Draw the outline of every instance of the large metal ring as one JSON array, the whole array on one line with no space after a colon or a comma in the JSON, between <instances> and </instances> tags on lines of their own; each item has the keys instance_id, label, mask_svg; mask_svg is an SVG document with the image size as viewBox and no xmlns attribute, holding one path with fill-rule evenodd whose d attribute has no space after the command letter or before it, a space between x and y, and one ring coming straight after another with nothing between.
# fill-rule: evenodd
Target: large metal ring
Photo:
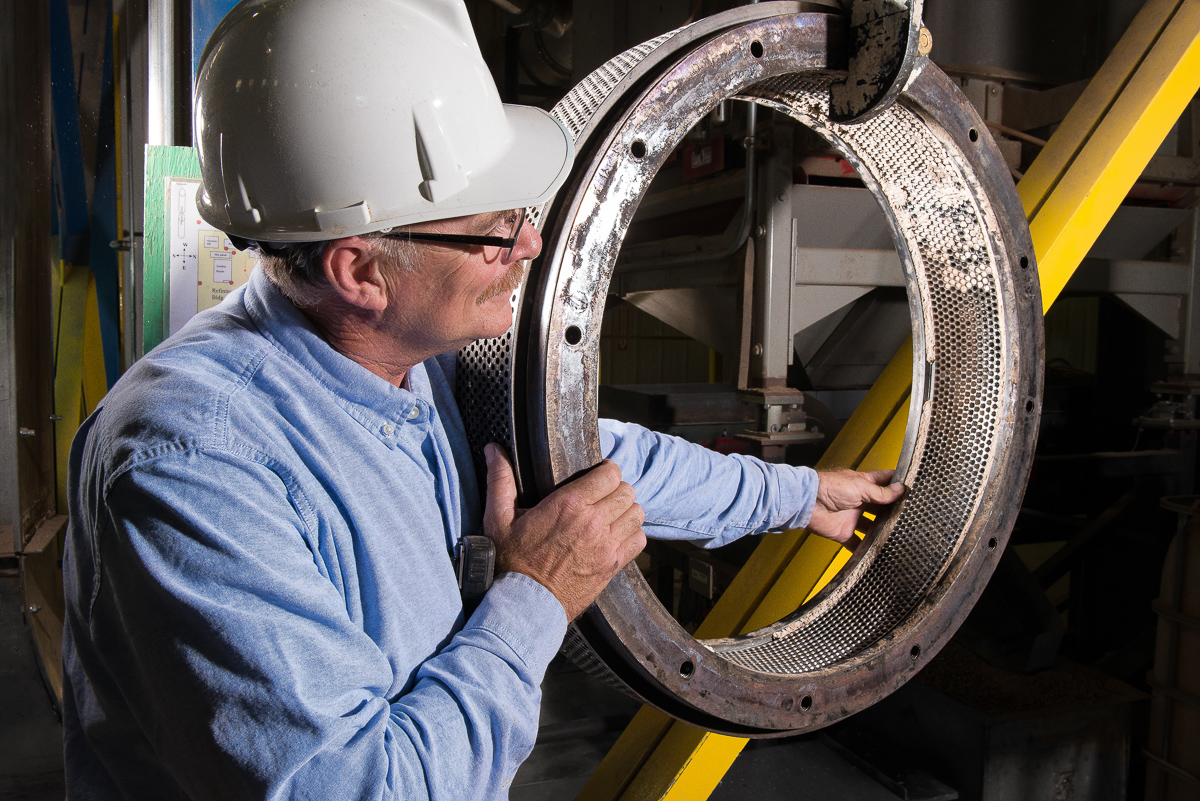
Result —
<instances>
[{"instance_id":1,"label":"large metal ring","mask_svg":"<svg viewBox=\"0 0 1200 801\"><path fill-rule=\"evenodd\" d=\"M904 500L886 514L836 579L809 602L775 624L739 637L698 642L671 618L633 565L613 580L591 609L573 625L565 648L579 663L628 692L692 725L740 736L775 736L819 728L876 702L916 673L949 640L983 589L1008 538L1031 463L1041 396L1042 339L1040 294L1029 231L1007 169L974 109L935 66L923 62L896 104L866 123L841 127L828 119L828 88L845 56L830 49L845 37L840 16L795 13L792 3L766 3L719 15L640 46L612 60L573 90L553 111L575 134L579 154L571 182L537 215L546 245L523 294L515 297L516 321L508 336L466 348L459 361L460 402L477 447L490 440L508 441L517 459L526 495L543 494L600 460L596 409L599 335L606 293L623 237L643 194L663 161L692 126L724 98L751 100L790 116L821 134L853 164L886 213L903 263L913 327L913 379L900 472L910 488Z\"/></svg>"}]
</instances>

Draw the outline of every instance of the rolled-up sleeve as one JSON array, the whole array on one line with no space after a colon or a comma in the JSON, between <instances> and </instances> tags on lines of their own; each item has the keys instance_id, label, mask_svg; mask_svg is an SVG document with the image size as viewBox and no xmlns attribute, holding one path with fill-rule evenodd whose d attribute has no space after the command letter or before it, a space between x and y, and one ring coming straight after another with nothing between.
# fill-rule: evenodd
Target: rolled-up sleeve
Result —
<instances>
[{"instance_id":1,"label":"rolled-up sleeve","mask_svg":"<svg viewBox=\"0 0 1200 801\"><path fill-rule=\"evenodd\" d=\"M807 526L816 496L818 476L811 468L766 463L753 457L720 454L680 438L655 432L634 424L600 419L601 453L621 467L623 478L631 484L646 514L645 531L649 537L661 539L688 539L706 547L719 547L747 534Z\"/></svg>"}]
</instances>

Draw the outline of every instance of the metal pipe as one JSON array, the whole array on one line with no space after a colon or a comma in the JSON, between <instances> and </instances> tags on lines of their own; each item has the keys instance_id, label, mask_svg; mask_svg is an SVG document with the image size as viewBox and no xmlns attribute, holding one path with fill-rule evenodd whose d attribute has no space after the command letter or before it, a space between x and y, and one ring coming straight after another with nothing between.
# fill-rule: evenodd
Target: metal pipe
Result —
<instances>
[{"instance_id":1,"label":"metal pipe","mask_svg":"<svg viewBox=\"0 0 1200 801\"><path fill-rule=\"evenodd\" d=\"M147 143L153 145L173 145L175 136L175 27L176 5L175 0L159 0L149 3L147 32L148 52L148 114Z\"/></svg>"}]
</instances>

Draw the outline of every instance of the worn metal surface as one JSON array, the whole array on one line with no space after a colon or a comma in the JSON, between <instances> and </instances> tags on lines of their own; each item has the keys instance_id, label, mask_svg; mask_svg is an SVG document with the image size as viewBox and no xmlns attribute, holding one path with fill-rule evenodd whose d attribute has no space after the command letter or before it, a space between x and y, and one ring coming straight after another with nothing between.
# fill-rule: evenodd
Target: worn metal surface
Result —
<instances>
[{"instance_id":1,"label":"worn metal surface","mask_svg":"<svg viewBox=\"0 0 1200 801\"><path fill-rule=\"evenodd\" d=\"M1040 401L1040 305L1031 242L1004 164L974 111L939 70L926 66L897 103L864 124L840 127L828 119L828 91L845 54L828 51L844 21L834 16L775 12L780 15L756 20L730 19L723 30L710 17L708 33L665 55L655 52L670 36L635 57L644 78L625 81L631 71L619 63L615 80L581 85L555 111L576 134L580 156L572 181L539 216L547 247L519 304L516 352L526 357L502 368L496 385L512 384L511 408L529 412L513 426L526 488L543 494L600 459L596 423L597 348L604 297L626 227L657 168L691 127L725 97L755 100L810 126L841 150L886 208L903 263L914 330L913 390L900 469L911 489L905 500L877 526L838 580L784 619L741 637L697 642L673 621L633 566L617 577L568 635L568 652L595 673L676 717L711 730L748 736L770 736L817 728L859 710L902 684L935 654L966 615L1002 550L1027 473Z\"/></svg>"},{"instance_id":2,"label":"worn metal surface","mask_svg":"<svg viewBox=\"0 0 1200 801\"><path fill-rule=\"evenodd\" d=\"M531 461L529 446L535 440L544 449L545 440L539 420L546 412L541 394L526 395L525 365L544 361L539 338L530 334L539 326L531 320L544 318L546 309L531 309L532 291L543 281L541 267L550 261L545 255L533 266L521 289L513 295L514 323L507 334L498 339L478 341L460 351L457 362L457 394L477 466L481 471L483 447L491 441L506 445L513 460L520 499L526 504L538 496L531 477L539 469L539 487L554 483L549 473ZM743 6L651 39L613 58L585 78L553 110L574 137L577 151L576 172L588 164L597 130L632 100L631 92L654 77L651 73L671 58L720 31L735 25L795 11L794 2L766 2ZM543 207L530 210L530 218L546 238L557 229L543 219L575 185L569 181L555 200ZM600 312L612 269L610 264L598 296ZM591 401L589 437L595 439L594 395ZM547 239L542 253L551 253L552 243ZM615 259L620 242L610 255ZM533 419L532 430L526 423Z\"/></svg>"},{"instance_id":3,"label":"worn metal surface","mask_svg":"<svg viewBox=\"0 0 1200 801\"><path fill-rule=\"evenodd\" d=\"M921 25L923 0L853 0L851 7L848 73L845 79L831 83L829 118L836 122L847 124L864 122L885 110L900 95L917 65L919 56L929 55L931 44L930 34Z\"/></svg>"}]
</instances>

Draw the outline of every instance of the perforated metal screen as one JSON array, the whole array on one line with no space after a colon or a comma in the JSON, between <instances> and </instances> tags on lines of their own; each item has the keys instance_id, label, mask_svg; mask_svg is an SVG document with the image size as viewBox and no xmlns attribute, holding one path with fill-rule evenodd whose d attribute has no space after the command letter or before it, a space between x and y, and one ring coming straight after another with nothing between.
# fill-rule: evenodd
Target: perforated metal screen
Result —
<instances>
[{"instance_id":1,"label":"perforated metal screen","mask_svg":"<svg viewBox=\"0 0 1200 801\"><path fill-rule=\"evenodd\" d=\"M894 231L906 276L914 331L913 387L901 470L910 489L832 585L795 613L759 631L723 640L695 641L661 608L635 568L627 568L571 630L564 650L584 667L610 683L697 726L748 736L777 735L819 727L865 706L899 686L945 643L982 589L1007 538L1029 468L1041 385L1040 301L1028 232L1008 172L974 110L935 67L923 62L899 102L867 122L845 127L828 120L828 86L843 74L829 45L845 32L838 17L793 13L794 4L774 3L737 10L657 38L618 56L576 87L553 111L575 137L580 155L569 183L551 203L532 212L547 244L527 283L513 299L517 322L503 339L477 343L459 354L460 403L477 449L490 440L510 443L528 491L543 493L598 458L595 407L599 329L608 284L626 228L657 168L692 126L725 97L755 101L815 129L844 154L876 196Z\"/></svg>"}]
</instances>

